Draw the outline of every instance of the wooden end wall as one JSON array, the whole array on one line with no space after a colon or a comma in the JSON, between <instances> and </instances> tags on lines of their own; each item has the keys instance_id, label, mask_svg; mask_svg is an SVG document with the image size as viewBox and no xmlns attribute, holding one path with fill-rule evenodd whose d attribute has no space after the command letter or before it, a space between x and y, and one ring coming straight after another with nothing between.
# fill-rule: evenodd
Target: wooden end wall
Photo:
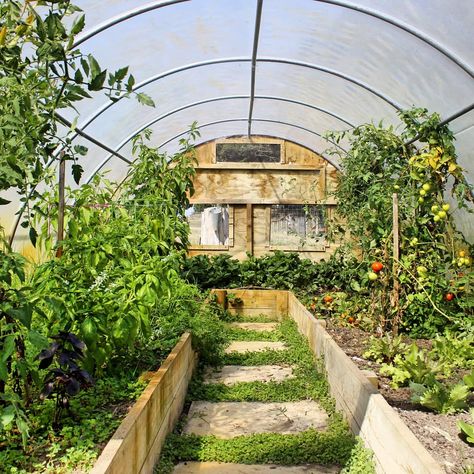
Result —
<instances>
[{"instance_id":1,"label":"wooden end wall","mask_svg":"<svg viewBox=\"0 0 474 474\"><path fill-rule=\"evenodd\" d=\"M227 253L241 260L246 258L246 254L261 256L274 250L295 251L305 258L309 258L315 261L328 258L338 245L322 245L318 248L307 249L303 247L281 246L275 247L270 244L270 209L273 204L322 204L326 206L330 218L334 210L335 202L330 195L336 186L337 170L322 157L308 149L289 141L266 137L234 137L205 143L196 148L197 172L194 182L195 191L189 202L193 204L228 204L230 215L230 230L229 246L217 246L193 245L189 248L189 255ZM216 163L216 143L232 143L279 143L281 147L281 163Z\"/></svg>"}]
</instances>

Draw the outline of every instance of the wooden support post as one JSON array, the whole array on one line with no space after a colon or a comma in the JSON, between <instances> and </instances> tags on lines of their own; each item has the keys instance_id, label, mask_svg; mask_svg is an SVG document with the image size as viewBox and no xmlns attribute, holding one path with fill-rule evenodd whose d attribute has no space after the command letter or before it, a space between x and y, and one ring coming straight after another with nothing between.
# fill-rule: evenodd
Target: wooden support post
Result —
<instances>
[{"instance_id":1,"label":"wooden support post","mask_svg":"<svg viewBox=\"0 0 474 474\"><path fill-rule=\"evenodd\" d=\"M58 214L58 225L57 240L58 246L56 254L58 258L62 256L63 250L61 243L64 238L64 225L65 203L65 164L64 153L61 153L60 157L59 172L58 185L59 191Z\"/></svg>"},{"instance_id":2,"label":"wooden support post","mask_svg":"<svg viewBox=\"0 0 474 474\"><path fill-rule=\"evenodd\" d=\"M399 260L399 209L398 196L395 192L393 195L393 263L392 267L393 277L393 289L391 301L391 306L394 311L394 315L392 325L392 330L394 337L398 334L400 319L399 297L400 287L398 278Z\"/></svg>"},{"instance_id":3,"label":"wooden support post","mask_svg":"<svg viewBox=\"0 0 474 474\"><path fill-rule=\"evenodd\" d=\"M247 231L246 250L248 254L253 255L253 205L251 204L247 204L246 209L247 207Z\"/></svg>"},{"instance_id":4,"label":"wooden support post","mask_svg":"<svg viewBox=\"0 0 474 474\"><path fill-rule=\"evenodd\" d=\"M227 290L223 289L214 289L213 292L216 296L216 301L222 308L226 310L228 307L228 305Z\"/></svg>"}]
</instances>

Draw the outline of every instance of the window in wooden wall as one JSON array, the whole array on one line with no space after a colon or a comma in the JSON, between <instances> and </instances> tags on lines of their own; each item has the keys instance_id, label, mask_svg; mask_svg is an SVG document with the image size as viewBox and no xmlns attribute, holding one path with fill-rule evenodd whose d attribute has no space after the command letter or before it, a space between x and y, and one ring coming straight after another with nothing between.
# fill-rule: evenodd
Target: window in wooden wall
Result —
<instances>
[{"instance_id":1,"label":"window in wooden wall","mask_svg":"<svg viewBox=\"0 0 474 474\"><path fill-rule=\"evenodd\" d=\"M232 219L231 210L228 205L216 204L195 204L186 211L186 215L190 228L190 246L207 246L211 247L218 246L229 247L232 243L231 233L232 227Z\"/></svg>"},{"instance_id":2,"label":"window in wooden wall","mask_svg":"<svg viewBox=\"0 0 474 474\"><path fill-rule=\"evenodd\" d=\"M325 250L326 244L326 230L324 206L316 205L282 205L271 205L270 232L270 246L275 249L290 249Z\"/></svg>"}]
</instances>

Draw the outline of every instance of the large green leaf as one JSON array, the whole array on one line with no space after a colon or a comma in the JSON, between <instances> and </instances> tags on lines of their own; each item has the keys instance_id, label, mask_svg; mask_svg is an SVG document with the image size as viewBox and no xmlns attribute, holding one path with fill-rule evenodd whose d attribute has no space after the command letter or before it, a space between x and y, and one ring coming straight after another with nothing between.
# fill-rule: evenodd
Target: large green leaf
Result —
<instances>
[{"instance_id":1,"label":"large green leaf","mask_svg":"<svg viewBox=\"0 0 474 474\"><path fill-rule=\"evenodd\" d=\"M30 304L26 304L22 307L18 308L9 308L4 311L9 315L9 316L23 324L26 328L30 329L33 310L32 306Z\"/></svg>"},{"instance_id":2,"label":"large green leaf","mask_svg":"<svg viewBox=\"0 0 474 474\"><path fill-rule=\"evenodd\" d=\"M15 417L15 408L13 405L9 405L4 408L3 409L0 415L0 421L2 425L4 428L11 424Z\"/></svg>"},{"instance_id":3,"label":"large green leaf","mask_svg":"<svg viewBox=\"0 0 474 474\"><path fill-rule=\"evenodd\" d=\"M467 441L471 443L474 443L474 425L469 424L461 420L460 419L457 423L459 428L466 436Z\"/></svg>"},{"instance_id":4,"label":"large green leaf","mask_svg":"<svg viewBox=\"0 0 474 474\"><path fill-rule=\"evenodd\" d=\"M2 349L1 356L1 360L4 364L8 360L15 350L15 335L9 335L4 339Z\"/></svg>"}]
</instances>

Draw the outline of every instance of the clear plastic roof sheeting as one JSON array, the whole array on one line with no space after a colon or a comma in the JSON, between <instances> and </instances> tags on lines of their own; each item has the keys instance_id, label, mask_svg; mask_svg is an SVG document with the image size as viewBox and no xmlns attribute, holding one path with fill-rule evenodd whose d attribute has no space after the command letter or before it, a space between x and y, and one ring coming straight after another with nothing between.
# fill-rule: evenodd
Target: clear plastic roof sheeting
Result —
<instances>
[{"instance_id":1,"label":"clear plastic roof sheeting","mask_svg":"<svg viewBox=\"0 0 474 474\"><path fill-rule=\"evenodd\" d=\"M83 53L93 53L103 67L113 70L128 65L136 80L136 87L153 98L157 108L142 107L133 99L124 99L112 104L99 94L79 104L78 127L131 160L130 137L145 128L153 129L153 142L166 150L175 151L179 140L195 120L201 127L201 141L237 134L266 134L289 139L323 154L330 144L322 137L327 130L344 130L369 121L398 124L397 109L416 106L439 112L443 120L469 108L474 101L474 50L473 45L474 5L472 0L256 0L166 0L154 1L120 0L82 0L77 3L86 13L86 27L76 41ZM469 171L468 179L474 183L474 112L469 112L450 123L456 135L461 165ZM111 177L121 180L127 171L127 164L100 147L89 145L90 151L82 162L88 180L99 170L111 170ZM69 111L64 114L72 120L78 113Z\"/></svg>"}]
</instances>

